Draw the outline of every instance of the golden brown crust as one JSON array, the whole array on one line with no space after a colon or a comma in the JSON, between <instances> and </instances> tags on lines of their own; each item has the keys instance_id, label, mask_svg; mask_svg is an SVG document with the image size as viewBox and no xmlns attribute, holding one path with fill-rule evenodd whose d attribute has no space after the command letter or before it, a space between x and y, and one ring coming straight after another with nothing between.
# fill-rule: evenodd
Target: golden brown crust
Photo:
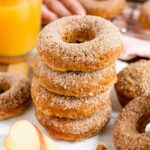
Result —
<instances>
[{"instance_id":1,"label":"golden brown crust","mask_svg":"<svg viewBox=\"0 0 150 150\"><path fill-rule=\"evenodd\" d=\"M147 96L143 97L138 97L133 100L124 108L122 112L117 119L114 125L113 130L113 137L115 145L118 150L149 150L150 148L150 132L146 132L144 131L147 124L149 123L150 119L150 96Z\"/></svg>"},{"instance_id":2,"label":"golden brown crust","mask_svg":"<svg viewBox=\"0 0 150 150\"><path fill-rule=\"evenodd\" d=\"M119 30L112 24L103 18L91 16L73 16L69 17L65 17L61 19L55 21L46 26L42 31L39 38L37 47L42 60L46 64L52 69L56 71L77 71L90 72L98 70L106 67L113 64L120 54L122 50L122 42Z\"/></svg>"},{"instance_id":3,"label":"golden brown crust","mask_svg":"<svg viewBox=\"0 0 150 150\"><path fill-rule=\"evenodd\" d=\"M63 118L78 119L84 118L91 115L95 113L95 111L100 110L106 105L110 104L110 94L111 90L110 89L107 91L103 93L97 94L96 96L92 97L77 98L73 97L68 97L55 94L48 91L39 85L35 79L33 79L32 83L31 90L33 101L36 107L36 109L40 111L44 114L51 117L51 116L55 116L60 118L65 117Z\"/></svg>"},{"instance_id":4,"label":"golden brown crust","mask_svg":"<svg viewBox=\"0 0 150 150\"><path fill-rule=\"evenodd\" d=\"M8 119L19 115L25 111L30 104L31 103L31 99L27 101L26 101L22 104L19 106L15 108L1 109L0 112L0 120Z\"/></svg>"},{"instance_id":5,"label":"golden brown crust","mask_svg":"<svg viewBox=\"0 0 150 150\"><path fill-rule=\"evenodd\" d=\"M145 95L146 95L150 94L150 60L141 60L141 61L131 64L121 71L118 75L118 80L115 86L116 91L120 102L122 106L126 106L125 105L134 98L138 96Z\"/></svg>"},{"instance_id":6,"label":"golden brown crust","mask_svg":"<svg viewBox=\"0 0 150 150\"><path fill-rule=\"evenodd\" d=\"M106 52L104 55L99 56L99 60L97 57L97 63L96 61L93 65L92 63L90 64L85 62L85 63L80 62L82 63L77 62L77 60L74 60L72 63L69 59L68 63L67 65L63 64L65 60L64 60L63 56L60 55L58 56L57 57L52 54L52 56L46 56L42 51L43 54L40 54L44 56L41 56L42 60L45 64L49 65L49 66L53 70L64 72L71 71L75 71L90 72L97 71L97 70L105 68L114 63L119 56L121 52L120 47L120 49L116 49L116 50L111 52L111 51ZM74 57L76 57L75 55ZM49 59L47 58L49 57ZM50 65L48 64L52 64ZM70 61L70 64L69 62Z\"/></svg>"},{"instance_id":7,"label":"golden brown crust","mask_svg":"<svg viewBox=\"0 0 150 150\"><path fill-rule=\"evenodd\" d=\"M150 29L150 1L148 1L144 3L142 7L141 12L139 16L138 22L139 20L139 22L144 28L149 29Z\"/></svg>"},{"instance_id":8,"label":"golden brown crust","mask_svg":"<svg viewBox=\"0 0 150 150\"><path fill-rule=\"evenodd\" d=\"M41 86L45 87L48 90L54 93L61 94L59 95L72 96L79 97L92 96L96 95L98 93L106 91L110 86L116 82L116 75L115 66L114 64L104 69L94 72L85 73L81 72L56 72L51 69L40 60L40 58L37 58L35 62L34 68L34 72L35 78Z\"/></svg>"},{"instance_id":9,"label":"golden brown crust","mask_svg":"<svg viewBox=\"0 0 150 150\"><path fill-rule=\"evenodd\" d=\"M110 114L111 114L111 110L110 106L105 106L101 111L97 112L91 116L84 119L76 120L59 118L55 117L48 117L43 114L40 111L36 112L36 115L39 121L45 128L49 134L58 139L68 140L75 141L90 137L99 132L103 129L109 120Z\"/></svg>"},{"instance_id":10,"label":"golden brown crust","mask_svg":"<svg viewBox=\"0 0 150 150\"><path fill-rule=\"evenodd\" d=\"M87 11L88 14L91 15L100 16L107 19L111 19L117 16L121 13L125 6L125 0L96 0L98 1L94 0L79 0L83 6L84 6Z\"/></svg>"},{"instance_id":11,"label":"golden brown crust","mask_svg":"<svg viewBox=\"0 0 150 150\"><path fill-rule=\"evenodd\" d=\"M21 113L23 111L24 111L27 106L26 105L31 101L30 88L30 81L27 79L17 74L7 73L0 73L0 113L1 119L5 119L8 117L14 116Z\"/></svg>"}]
</instances>

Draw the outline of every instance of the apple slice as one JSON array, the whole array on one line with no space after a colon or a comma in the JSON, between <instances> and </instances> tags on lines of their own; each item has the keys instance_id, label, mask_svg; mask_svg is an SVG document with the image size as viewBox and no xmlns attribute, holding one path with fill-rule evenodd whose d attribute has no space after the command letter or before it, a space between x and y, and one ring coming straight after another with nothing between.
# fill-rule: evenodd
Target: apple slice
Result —
<instances>
[{"instance_id":1,"label":"apple slice","mask_svg":"<svg viewBox=\"0 0 150 150\"><path fill-rule=\"evenodd\" d=\"M7 136L4 143L6 150L10 150L15 149L14 145L10 139L9 136Z\"/></svg>"},{"instance_id":2,"label":"apple slice","mask_svg":"<svg viewBox=\"0 0 150 150\"><path fill-rule=\"evenodd\" d=\"M41 133L41 131L34 125L31 122L24 120L23 121L19 121L17 122L10 128L8 136L6 137L4 145L7 150L55 150L57 149L49 138Z\"/></svg>"}]
</instances>

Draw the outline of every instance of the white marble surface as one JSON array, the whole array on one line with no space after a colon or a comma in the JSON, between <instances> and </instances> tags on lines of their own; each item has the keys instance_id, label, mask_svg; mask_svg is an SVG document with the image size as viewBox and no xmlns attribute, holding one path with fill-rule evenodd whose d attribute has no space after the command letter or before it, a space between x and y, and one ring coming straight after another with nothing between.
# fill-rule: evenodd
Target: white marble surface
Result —
<instances>
[{"instance_id":1,"label":"white marble surface","mask_svg":"<svg viewBox=\"0 0 150 150\"><path fill-rule=\"evenodd\" d=\"M80 142L70 142L60 141L53 139L54 142L59 146L60 150L95 150L97 145L101 143L105 145L111 149L111 150L115 150L114 144L113 144L112 140L111 131L112 127L117 115L118 115L118 112L120 112L121 108L119 104L115 93L113 89L112 94L112 102L113 112L111 116L111 119L109 123L105 129L99 134L95 136L88 139L84 140ZM19 120L23 120L25 119L31 121L38 126L41 130L43 132L46 134L47 134L44 129L38 122L34 115L34 109L32 104L31 107L23 114L19 116L8 120L2 121L0 121L0 150L4 150L3 144L5 136L6 136L10 127L15 121ZM118 71L125 67L128 64L118 61L117 64L117 71Z\"/></svg>"}]
</instances>

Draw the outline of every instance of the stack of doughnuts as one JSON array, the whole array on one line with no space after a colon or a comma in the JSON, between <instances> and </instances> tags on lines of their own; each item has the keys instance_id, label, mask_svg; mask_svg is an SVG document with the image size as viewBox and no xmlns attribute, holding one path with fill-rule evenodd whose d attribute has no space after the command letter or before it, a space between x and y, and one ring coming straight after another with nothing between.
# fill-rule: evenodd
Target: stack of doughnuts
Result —
<instances>
[{"instance_id":1,"label":"stack of doughnuts","mask_svg":"<svg viewBox=\"0 0 150 150\"><path fill-rule=\"evenodd\" d=\"M35 60L34 69L34 77L32 82L31 91L36 110L36 116L40 123L45 127L49 134L59 139L68 140L80 140L91 136L101 131L106 125L109 120L111 112L111 106L110 97L111 87L116 81L115 62L122 50L122 43L118 29L111 23L99 17L89 16L72 16L70 17L66 17L55 21L46 26L41 32L39 38L37 47L39 54Z\"/></svg>"}]
</instances>

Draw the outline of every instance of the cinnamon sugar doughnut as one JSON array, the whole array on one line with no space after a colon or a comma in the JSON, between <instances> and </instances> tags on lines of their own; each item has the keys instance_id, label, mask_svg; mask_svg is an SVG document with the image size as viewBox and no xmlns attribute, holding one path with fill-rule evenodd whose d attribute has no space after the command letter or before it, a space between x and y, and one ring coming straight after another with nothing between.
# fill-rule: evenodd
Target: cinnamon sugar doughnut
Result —
<instances>
[{"instance_id":1,"label":"cinnamon sugar doughnut","mask_svg":"<svg viewBox=\"0 0 150 150\"><path fill-rule=\"evenodd\" d=\"M12 117L13 117L20 114L21 113L26 109L29 104L31 100L30 91L30 82L25 78L17 74L7 73L0 73L0 120L5 119Z\"/></svg>"},{"instance_id":2,"label":"cinnamon sugar doughnut","mask_svg":"<svg viewBox=\"0 0 150 150\"><path fill-rule=\"evenodd\" d=\"M37 111L36 114L37 117L39 121L45 128L48 132L49 134L58 139L68 140L75 141L79 140L92 136L97 133L101 131L106 125L109 120L109 119L111 112L111 108L108 104L108 106L104 106L104 107L102 110L97 112L91 116L83 119L77 120L68 119L53 117L49 117L45 115L41 112Z\"/></svg>"},{"instance_id":3,"label":"cinnamon sugar doughnut","mask_svg":"<svg viewBox=\"0 0 150 150\"><path fill-rule=\"evenodd\" d=\"M56 72L51 69L46 65L43 63L42 62L40 58L38 58L35 60L34 69L34 76L41 86L45 87L48 90L54 93L55 93L67 96L73 96L78 97L91 96L96 95L96 94L107 90L110 86L116 82L116 75L115 66L114 64L104 69L94 72L85 73L81 72Z\"/></svg>"},{"instance_id":4,"label":"cinnamon sugar doughnut","mask_svg":"<svg viewBox=\"0 0 150 150\"><path fill-rule=\"evenodd\" d=\"M111 19L119 15L122 11L125 6L125 0L79 0L83 6L83 8L84 6L88 14L98 16L100 16L107 19Z\"/></svg>"},{"instance_id":5,"label":"cinnamon sugar doughnut","mask_svg":"<svg viewBox=\"0 0 150 150\"><path fill-rule=\"evenodd\" d=\"M149 0L143 4L140 15L139 16L139 21L138 19L139 22L144 28L149 29L150 29L150 0Z\"/></svg>"},{"instance_id":6,"label":"cinnamon sugar doughnut","mask_svg":"<svg viewBox=\"0 0 150 150\"><path fill-rule=\"evenodd\" d=\"M90 72L104 68L114 63L120 54L122 50L122 42L119 30L110 22L104 19L99 17L89 16L84 16L75 16L65 17L55 21L51 23L44 28L40 34L37 46L38 50L43 62L49 66L52 70L59 71L77 71Z\"/></svg>"},{"instance_id":7,"label":"cinnamon sugar doughnut","mask_svg":"<svg viewBox=\"0 0 150 150\"><path fill-rule=\"evenodd\" d=\"M134 98L139 96L144 95L150 94L150 60L143 60L139 61L129 65L118 74L118 80L115 86L118 97L120 102L122 106L124 106L130 101Z\"/></svg>"},{"instance_id":8,"label":"cinnamon sugar doughnut","mask_svg":"<svg viewBox=\"0 0 150 150\"><path fill-rule=\"evenodd\" d=\"M32 84L31 90L33 101L37 109L47 116L55 116L60 118L65 117L63 118L79 119L84 118L91 115L95 113L96 110L100 110L101 109L106 105L110 104L110 94L111 90L110 89L107 91L103 93L97 94L96 96L92 97L77 98L73 97L68 97L55 94L50 92L43 88L37 83L35 79L33 79Z\"/></svg>"},{"instance_id":9,"label":"cinnamon sugar doughnut","mask_svg":"<svg viewBox=\"0 0 150 150\"><path fill-rule=\"evenodd\" d=\"M144 97L138 97L136 98L132 101L124 108L122 112L117 119L114 125L113 130L113 136L115 145L118 150L150 150L150 132L145 132L145 128L148 123L150 123L150 96L146 96Z\"/></svg>"}]
</instances>

